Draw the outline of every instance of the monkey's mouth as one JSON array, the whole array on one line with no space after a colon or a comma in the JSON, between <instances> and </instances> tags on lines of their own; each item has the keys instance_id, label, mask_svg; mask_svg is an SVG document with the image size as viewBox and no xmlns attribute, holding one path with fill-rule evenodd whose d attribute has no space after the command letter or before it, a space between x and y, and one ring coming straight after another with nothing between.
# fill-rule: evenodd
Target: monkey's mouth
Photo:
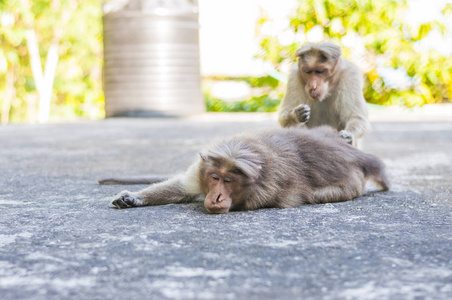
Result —
<instances>
[{"instance_id":1,"label":"monkey's mouth","mask_svg":"<svg viewBox=\"0 0 452 300\"><path fill-rule=\"evenodd\" d=\"M209 207L205 206L206 209L208 213L215 214L219 214L226 213L230 210L229 209L228 207L215 206L211 206Z\"/></svg>"},{"instance_id":2,"label":"monkey's mouth","mask_svg":"<svg viewBox=\"0 0 452 300\"><path fill-rule=\"evenodd\" d=\"M313 100L322 101L324 99L324 95L321 93L309 93L309 97Z\"/></svg>"}]
</instances>

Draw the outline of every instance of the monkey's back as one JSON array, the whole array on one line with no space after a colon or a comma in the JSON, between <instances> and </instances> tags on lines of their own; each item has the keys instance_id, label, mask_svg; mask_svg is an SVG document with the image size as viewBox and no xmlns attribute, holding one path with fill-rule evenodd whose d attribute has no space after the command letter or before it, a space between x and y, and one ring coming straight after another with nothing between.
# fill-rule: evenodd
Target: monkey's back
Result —
<instances>
[{"instance_id":1,"label":"monkey's back","mask_svg":"<svg viewBox=\"0 0 452 300\"><path fill-rule=\"evenodd\" d=\"M324 188L334 186L347 186L351 177L359 177L364 182L363 170L365 166L373 163L376 158L363 152L348 144L340 138L335 130L327 126L307 130L298 128L275 129L237 137L237 140L246 141L246 144L262 158L263 168L260 176L256 182L256 187L250 195L250 204L249 208L253 208L253 202L260 203L259 206L276 207L292 207L307 203L314 203L313 196L315 191Z\"/></svg>"},{"instance_id":2,"label":"monkey's back","mask_svg":"<svg viewBox=\"0 0 452 300\"><path fill-rule=\"evenodd\" d=\"M291 173L297 174L297 177L308 180L312 187L318 187L333 182L337 182L347 175L351 168L359 165L364 153L349 145L339 137L335 130L328 126L324 126L308 130L293 128L275 130L264 133L262 137L256 136L256 141L264 147L272 150L276 156L274 160L275 164L282 165L287 169L291 169Z\"/></svg>"}]
</instances>

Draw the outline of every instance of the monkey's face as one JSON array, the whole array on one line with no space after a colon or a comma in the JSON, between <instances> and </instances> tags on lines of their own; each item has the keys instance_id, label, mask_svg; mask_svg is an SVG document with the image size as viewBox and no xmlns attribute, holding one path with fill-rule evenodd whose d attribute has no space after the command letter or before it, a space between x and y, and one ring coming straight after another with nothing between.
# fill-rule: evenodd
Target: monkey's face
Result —
<instances>
[{"instance_id":1,"label":"monkey's face","mask_svg":"<svg viewBox=\"0 0 452 300\"><path fill-rule=\"evenodd\" d=\"M335 68L340 57L340 48L334 45L326 45L314 47L310 46L304 47L297 51L297 54L299 58L298 67L300 76L306 93L310 99L317 101L323 101L328 94L330 88L331 82L335 72Z\"/></svg>"},{"instance_id":2,"label":"monkey's face","mask_svg":"<svg viewBox=\"0 0 452 300\"><path fill-rule=\"evenodd\" d=\"M207 187L206 196L204 203L205 207L209 213L226 213L237 204L241 190L241 176L232 172L225 172L224 170L213 168L205 171L204 179Z\"/></svg>"},{"instance_id":3,"label":"monkey's face","mask_svg":"<svg viewBox=\"0 0 452 300\"><path fill-rule=\"evenodd\" d=\"M316 101L320 101L324 100L328 93L329 87L329 79L328 81L330 71L327 65L321 64L315 64L310 66L302 63L300 65L300 75L303 80L305 84L304 88L306 93L311 99Z\"/></svg>"}]
</instances>

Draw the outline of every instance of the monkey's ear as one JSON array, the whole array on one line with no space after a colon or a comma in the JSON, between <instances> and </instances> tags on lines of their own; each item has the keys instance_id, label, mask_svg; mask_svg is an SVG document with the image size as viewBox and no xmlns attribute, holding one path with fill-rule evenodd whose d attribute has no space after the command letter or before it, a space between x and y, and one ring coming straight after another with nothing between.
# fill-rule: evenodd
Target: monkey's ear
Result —
<instances>
[{"instance_id":1,"label":"monkey's ear","mask_svg":"<svg viewBox=\"0 0 452 300\"><path fill-rule=\"evenodd\" d=\"M259 173L251 177L250 178L252 183L256 182L259 177L260 173L261 169L262 171L262 166L260 165L257 167L259 171Z\"/></svg>"},{"instance_id":2,"label":"monkey's ear","mask_svg":"<svg viewBox=\"0 0 452 300\"><path fill-rule=\"evenodd\" d=\"M337 45L330 43L322 43L319 49L322 54L323 55L328 58L330 58L336 60L341 56L341 48Z\"/></svg>"},{"instance_id":3,"label":"monkey's ear","mask_svg":"<svg viewBox=\"0 0 452 300\"><path fill-rule=\"evenodd\" d=\"M295 52L296 57L303 58L303 57L307 52L311 51L311 49L314 45L313 43L309 43L307 44L306 44L296 51L296 54Z\"/></svg>"},{"instance_id":4,"label":"monkey's ear","mask_svg":"<svg viewBox=\"0 0 452 300\"><path fill-rule=\"evenodd\" d=\"M203 161L207 161L208 157L207 159L207 155L202 152L199 153L199 154L201 158Z\"/></svg>"},{"instance_id":5,"label":"monkey's ear","mask_svg":"<svg viewBox=\"0 0 452 300\"><path fill-rule=\"evenodd\" d=\"M298 49L295 54L297 56L295 57L303 58L304 55L309 51L310 51L310 49L306 49L305 47Z\"/></svg>"}]
</instances>

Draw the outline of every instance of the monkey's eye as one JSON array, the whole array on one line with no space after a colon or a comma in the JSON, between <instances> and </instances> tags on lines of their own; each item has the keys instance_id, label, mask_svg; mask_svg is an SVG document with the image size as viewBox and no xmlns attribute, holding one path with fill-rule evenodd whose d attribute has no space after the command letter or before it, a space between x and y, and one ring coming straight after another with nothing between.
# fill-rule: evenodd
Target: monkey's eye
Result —
<instances>
[{"instance_id":1,"label":"monkey's eye","mask_svg":"<svg viewBox=\"0 0 452 300\"><path fill-rule=\"evenodd\" d=\"M311 70L304 70L305 73L310 74L314 71Z\"/></svg>"},{"instance_id":2,"label":"monkey's eye","mask_svg":"<svg viewBox=\"0 0 452 300\"><path fill-rule=\"evenodd\" d=\"M220 176L215 173L212 173L211 176L214 180L219 180L220 178Z\"/></svg>"},{"instance_id":3,"label":"monkey's eye","mask_svg":"<svg viewBox=\"0 0 452 300\"><path fill-rule=\"evenodd\" d=\"M316 75L317 74L321 74L325 73L326 69L317 69L319 70L315 70Z\"/></svg>"},{"instance_id":4,"label":"monkey's eye","mask_svg":"<svg viewBox=\"0 0 452 300\"><path fill-rule=\"evenodd\" d=\"M228 183L232 182L232 179L230 178L225 177L224 180L224 182L228 182Z\"/></svg>"}]
</instances>

